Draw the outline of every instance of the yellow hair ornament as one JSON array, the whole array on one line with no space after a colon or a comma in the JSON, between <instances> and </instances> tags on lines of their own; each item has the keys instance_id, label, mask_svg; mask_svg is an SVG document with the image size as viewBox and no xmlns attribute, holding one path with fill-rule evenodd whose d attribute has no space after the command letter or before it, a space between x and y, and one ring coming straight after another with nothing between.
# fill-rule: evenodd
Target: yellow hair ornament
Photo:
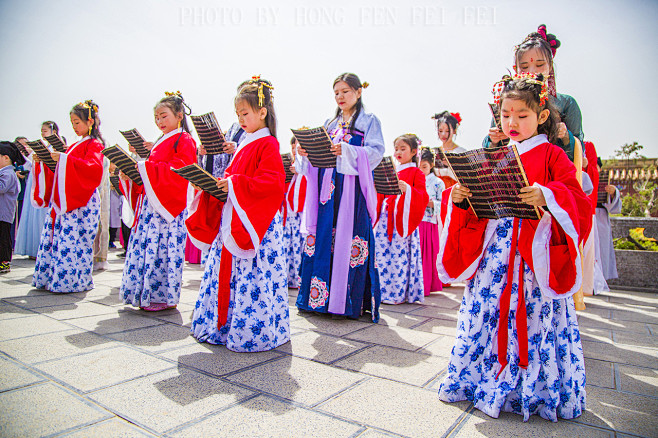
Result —
<instances>
[{"instance_id":1,"label":"yellow hair ornament","mask_svg":"<svg viewBox=\"0 0 658 438\"><path fill-rule=\"evenodd\" d=\"M256 76L252 76L252 79L248 82L251 84L256 84L258 87L258 94L259 104L258 102L259 107L263 107L264 101L264 97L263 86L267 87L270 91L270 97L273 101L272 89L273 91L274 87L270 85L263 80L262 80L260 75Z\"/></svg>"},{"instance_id":2,"label":"yellow hair ornament","mask_svg":"<svg viewBox=\"0 0 658 438\"><path fill-rule=\"evenodd\" d=\"M362 84L362 88L364 88L364 89L369 87L370 83L369 85L369 82L365 81L367 82L363 82Z\"/></svg>"}]
</instances>

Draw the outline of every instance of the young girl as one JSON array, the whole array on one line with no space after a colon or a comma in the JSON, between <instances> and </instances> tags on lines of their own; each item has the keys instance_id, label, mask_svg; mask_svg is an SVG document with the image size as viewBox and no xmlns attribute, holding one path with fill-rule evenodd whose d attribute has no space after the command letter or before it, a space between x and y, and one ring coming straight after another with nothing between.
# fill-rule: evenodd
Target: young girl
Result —
<instances>
[{"instance_id":1,"label":"young girl","mask_svg":"<svg viewBox=\"0 0 658 438\"><path fill-rule=\"evenodd\" d=\"M422 220L429 198L426 190L425 175L417 166L419 140L415 134L406 134L394 139L395 157L399 164L397 170L401 195L378 195L378 206L379 218L375 227L376 255L381 291L381 301L386 304L394 304L420 302L424 301L424 288L420 241L418 226Z\"/></svg>"},{"instance_id":2,"label":"young girl","mask_svg":"<svg viewBox=\"0 0 658 438\"><path fill-rule=\"evenodd\" d=\"M74 132L82 139L68 147L65 153L51 151L51 157L58 163L54 173L35 156L34 161L32 200L39 207L52 206L43 228L32 284L37 288L59 293L83 292L93 288L93 243L97 232L100 215L100 196L98 190L103 174L103 156L101 152L105 144L99 130L98 106L90 99L74 106L70 113L70 117Z\"/></svg>"},{"instance_id":3,"label":"young girl","mask_svg":"<svg viewBox=\"0 0 658 438\"><path fill-rule=\"evenodd\" d=\"M466 152L466 149L457 145L454 141L457 131L462 119L459 113L450 113L448 110L441 113L436 114L432 117L436 120L437 135L442 144L439 151L437 151L437 155L442 156L444 152L453 153L459 153ZM450 187L457 182L454 174L450 168L447 161L448 160L442 159L443 166L439 171L439 177L444 183L445 187Z\"/></svg>"},{"instance_id":4,"label":"young girl","mask_svg":"<svg viewBox=\"0 0 658 438\"><path fill-rule=\"evenodd\" d=\"M529 34L520 45L516 46L514 58L514 71L518 73L527 73L542 74L547 80L549 99L555 107L559 120L557 137L555 144L561 147L572 161L574 160L574 150L577 138L584 150L581 111L575 99L567 94L556 93L554 64L553 60L557 50L561 45L560 41L552 34L548 34L546 26L541 24L536 32ZM490 129L489 136L485 138L483 145L496 144L507 136L494 127Z\"/></svg>"},{"instance_id":5,"label":"young girl","mask_svg":"<svg viewBox=\"0 0 658 438\"><path fill-rule=\"evenodd\" d=\"M425 148L421 150L420 161L420 170L424 173L426 180L426 190L429 197L429 201L422 220L419 226L420 240L423 267L424 295L428 297L432 291L441 291L443 286L438 276L436 265L437 257L439 250L439 240L438 221L443 189L445 190L445 183L435 175L434 170L435 157L430 150Z\"/></svg>"},{"instance_id":6,"label":"young girl","mask_svg":"<svg viewBox=\"0 0 658 438\"><path fill-rule=\"evenodd\" d=\"M30 170L30 174L27 179L25 192L27 202L24 202L21 218L16 234L16 239L15 254L20 255L27 255L32 259L36 259L40 243L40 238L49 209L48 206L42 207L31 199L31 195L34 185L34 154L25 141L23 144L30 153L26 165L26 170ZM41 134L44 141L46 136L60 133L57 123L50 121L42 122L41 129Z\"/></svg>"},{"instance_id":7,"label":"young girl","mask_svg":"<svg viewBox=\"0 0 658 438\"><path fill-rule=\"evenodd\" d=\"M124 194L128 200L143 193L143 200L139 212L139 217L129 243L120 292L124 302L148 311L158 311L177 306L180 296L186 234L184 222L187 198L188 182L170 169L179 168L196 162L196 144L189 132L186 117L186 105L181 93L169 93L157 103L154 109L155 123L163 134L153 145L148 160L138 162L137 167L143 182L141 186L129 181L125 175L121 175L130 190Z\"/></svg>"},{"instance_id":8,"label":"young girl","mask_svg":"<svg viewBox=\"0 0 658 438\"><path fill-rule=\"evenodd\" d=\"M306 239L304 234L300 230L300 225L306 194L306 178L302 175L297 173L293 163L292 170L294 173L293 179L287 184L286 191L286 196L283 207L284 213L284 248L286 252L288 272L288 288L298 288L300 283L300 278L299 273L302 255L302 249ZM296 149L299 144L293 136L291 142L291 149L294 163L296 155Z\"/></svg>"},{"instance_id":9,"label":"young girl","mask_svg":"<svg viewBox=\"0 0 658 438\"><path fill-rule=\"evenodd\" d=\"M272 86L268 81L255 77L237 92L235 107L239 122L246 134L239 144L231 163L225 172L225 177L218 182L218 187L229 194L225 203L203 192L197 192L190 209L190 216L186 222L190 234L201 247L210 248L191 327L192 335L201 342L226 345L229 350L240 352L254 352L270 350L289 341L290 337L286 261L283 245L282 219L279 210L284 198L284 185L285 175L276 137L276 121L272 98Z\"/></svg>"},{"instance_id":10,"label":"young girl","mask_svg":"<svg viewBox=\"0 0 658 438\"><path fill-rule=\"evenodd\" d=\"M570 419L580 415L585 406L585 374L582 348L572 296L581 286L582 275L578 244L591 226L590 203L575 177L575 168L561 149L549 142L556 139L557 119L549 102L543 75L506 77L495 85L503 88L500 100L503 130L517 148L529 182L518 194L521 201L540 209L541 220L506 218L497 220L477 219L465 199L471 195L467 187L456 185L448 190L443 200L442 213L444 220L438 266L440 278L444 282L467 281L458 319L457 334L446 377L439 390L441 400L450 402L468 400L488 415L497 418L501 410L522 414L526 422L533 413L556 422L558 417Z\"/></svg>"},{"instance_id":11,"label":"young girl","mask_svg":"<svg viewBox=\"0 0 658 438\"><path fill-rule=\"evenodd\" d=\"M296 303L299 310L343 315L358 319L366 310L371 312L373 323L378 321L381 295L379 280L374 258L375 242L372 224L377 212L372 170L380 163L385 150L379 118L363 110L362 93L368 84L362 83L356 74L344 73L334 80L333 88L338 108L334 117L326 122L325 126L333 142L332 152L337 156L337 168L321 169L312 167L303 148L297 148L301 159L298 163L298 171L306 176L308 180L304 222L306 229L301 231L308 233L302 256L301 283Z\"/></svg>"},{"instance_id":12,"label":"young girl","mask_svg":"<svg viewBox=\"0 0 658 438\"><path fill-rule=\"evenodd\" d=\"M20 191L20 184L13 165L21 165L25 163L25 159L18 149L13 143L3 140L0 144L0 273L5 273L10 271L10 267L12 255L11 225L15 221L17 205L17 201Z\"/></svg>"}]
</instances>

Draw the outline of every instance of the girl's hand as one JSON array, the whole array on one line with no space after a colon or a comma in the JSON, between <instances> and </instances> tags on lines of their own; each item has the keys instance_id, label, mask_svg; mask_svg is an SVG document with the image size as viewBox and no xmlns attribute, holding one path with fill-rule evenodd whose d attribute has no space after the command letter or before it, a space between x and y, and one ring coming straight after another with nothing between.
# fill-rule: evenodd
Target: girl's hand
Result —
<instances>
[{"instance_id":1,"label":"girl's hand","mask_svg":"<svg viewBox=\"0 0 658 438\"><path fill-rule=\"evenodd\" d=\"M336 144L334 144L330 149L330 150L333 154L337 156L341 156L342 154L342 144L340 143Z\"/></svg>"},{"instance_id":2,"label":"girl's hand","mask_svg":"<svg viewBox=\"0 0 658 438\"><path fill-rule=\"evenodd\" d=\"M124 181L128 181L129 179L127 175L121 171L119 171L119 178Z\"/></svg>"},{"instance_id":3,"label":"girl's hand","mask_svg":"<svg viewBox=\"0 0 658 438\"><path fill-rule=\"evenodd\" d=\"M582 158L582 168L585 169L588 167L588 160L584 155Z\"/></svg>"},{"instance_id":4,"label":"girl's hand","mask_svg":"<svg viewBox=\"0 0 658 438\"><path fill-rule=\"evenodd\" d=\"M519 198L525 203L532 206L538 207L542 207L547 205L544 195L540 188L536 186L529 186L521 189L520 191Z\"/></svg>"},{"instance_id":5,"label":"girl's hand","mask_svg":"<svg viewBox=\"0 0 658 438\"><path fill-rule=\"evenodd\" d=\"M297 174L297 173L296 169L294 165L292 165L290 166L290 170L293 174Z\"/></svg>"},{"instance_id":6,"label":"girl's hand","mask_svg":"<svg viewBox=\"0 0 658 438\"><path fill-rule=\"evenodd\" d=\"M217 187L223 192L228 192L228 179L220 179L217 183Z\"/></svg>"},{"instance_id":7,"label":"girl's hand","mask_svg":"<svg viewBox=\"0 0 658 438\"><path fill-rule=\"evenodd\" d=\"M20 171L16 171L16 176L20 179L25 179L25 177L28 176L24 174Z\"/></svg>"},{"instance_id":8,"label":"girl's hand","mask_svg":"<svg viewBox=\"0 0 658 438\"><path fill-rule=\"evenodd\" d=\"M566 125L564 122L560 122L557 126L558 134L558 138L560 138L565 145L569 143L569 139L568 130Z\"/></svg>"},{"instance_id":9,"label":"girl's hand","mask_svg":"<svg viewBox=\"0 0 658 438\"><path fill-rule=\"evenodd\" d=\"M495 127L489 129L489 137L493 146L497 144L501 141L508 138L503 132L503 131Z\"/></svg>"},{"instance_id":10,"label":"girl's hand","mask_svg":"<svg viewBox=\"0 0 658 438\"><path fill-rule=\"evenodd\" d=\"M198 155L200 155L202 156L207 154L205 147L201 144L199 144L198 149Z\"/></svg>"},{"instance_id":11,"label":"girl's hand","mask_svg":"<svg viewBox=\"0 0 658 438\"><path fill-rule=\"evenodd\" d=\"M407 184L405 182L400 180L398 183L399 188L402 193L405 193L407 189Z\"/></svg>"},{"instance_id":12,"label":"girl's hand","mask_svg":"<svg viewBox=\"0 0 658 438\"><path fill-rule=\"evenodd\" d=\"M33 154L33 163L36 164L41 162L41 160L37 154L35 154L37 153Z\"/></svg>"},{"instance_id":13,"label":"girl's hand","mask_svg":"<svg viewBox=\"0 0 658 438\"><path fill-rule=\"evenodd\" d=\"M614 196L616 191L616 187L612 185L608 185L605 187L605 191L611 196Z\"/></svg>"},{"instance_id":14,"label":"girl's hand","mask_svg":"<svg viewBox=\"0 0 658 438\"><path fill-rule=\"evenodd\" d=\"M301 156L307 157L308 155L308 153L301 146L297 146L297 153Z\"/></svg>"},{"instance_id":15,"label":"girl's hand","mask_svg":"<svg viewBox=\"0 0 658 438\"><path fill-rule=\"evenodd\" d=\"M228 141L223 144L223 149L224 153L231 154L232 154L235 152L237 145L237 143L236 142Z\"/></svg>"},{"instance_id":16,"label":"girl's hand","mask_svg":"<svg viewBox=\"0 0 658 438\"><path fill-rule=\"evenodd\" d=\"M430 199L428 202L428 203L427 207L432 208L434 208L434 204L433 200Z\"/></svg>"},{"instance_id":17,"label":"girl's hand","mask_svg":"<svg viewBox=\"0 0 658 438\"><path fill-rule=\"evenodd\" d=\"M451 192L451 198L454 204L458 204L462 202L467 198L472 197L472 193L468 188L464 187L459 184L455 184Z\"/></svg>"},{"instance_id":18,"label":"girl's hand","mask_svg":"<svg viewBox=\"0 0 658 438\"><path fill-rule=\"evenodd\" d=\"M50 153L52 159L56 162L58 162L60 158L61 153L55 151Z\"/></svg>"},{"instance_id":19,"label":"girl's hand","mask_svg":"<svg viewBox=\"0 0 658 438\"><path fill-rule=\"evenodd\" d=\"M144 142L143 146L148 150L151 151L153 147L154 143L152 142Z\"/></svg>"}]
</instances>

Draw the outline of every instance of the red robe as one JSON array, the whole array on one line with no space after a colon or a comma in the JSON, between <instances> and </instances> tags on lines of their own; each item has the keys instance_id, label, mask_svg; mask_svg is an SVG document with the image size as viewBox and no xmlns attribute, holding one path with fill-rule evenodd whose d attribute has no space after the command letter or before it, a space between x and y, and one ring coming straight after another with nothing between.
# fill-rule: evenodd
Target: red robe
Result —
<instances>
[{"instance_id":1,"label":"red robe","mask_svg":"<svg viewBox=\"0 0 658 438\"><path fill-rule=\"evenodd\" d=\"M223 245L221 255L218 292L218 323L220 327L226 323L230 292L230 282L232 266L232 256L243 258L254 258L262 240L284 199L285 174L279 150L279 144L275 137L271 136L267 127L256 132L248 134L236 152L231 163L225 172L225 177L228 181L228 197L226 203L220 201L205 192L197 193L189 209L189 214L186 224L190 239L199 249L209 249L220 231Z\"/></svg>"},{"instance_id":2,"label":"red robe","mask_svg":"<svg viewBox=\"0 0 658 438\"><path fill-rule=\"evenodd\" d=\"M101 184L103 173L103 156L101 152L104 145L99 141L90 137L86 137L68 147L66 153L61 154L55 172L50 171L41 161L34 166L34 182L32 192L32 198L33 204L39 207L46 207L52 202L53 213L60 214L68 212L87 205L95 191Z\"/></svg>"},{"instance_id":3,"label":"red robe","mask_svg":"<svg viewBox=\"0 0 658 438\"><path fill-rule=\"evenodd\" d=\"M600 177L599 172L597 168L597 153L595 147L593 143L588 141L584 142L585 150L585 155L589 165L585 168L585 172L589 175L593 185L593 190L589 197L591 202L592 208L592 214L594 214L596 208L597 202L598 193L599 177Z\"/></svg>"},{"instance_id":4,"label":"red robe","mask_svg":"<svg viewBox=\"0 0 658 438\"><path fill-rule=\"evenodd\" d=\"M388 214L388 220L387 229L389 241L392 241L393 234L394 230L403 238L412 234L422 221L429 199L426 188L425 174L413 163L408 163L399 167L397 172L399 180L407 183L407 190L400 195L389 195L387 196L378 194L378 204L377 209L378 215L377 222L381 213L383 204L386 199Z\"/></svg>"},{"instance_id":5,"label":"red robe","mask_svg":"<svg viewBox=\"0 0 658 438\"><path fill-rule=\"evenodd\" d=\"M127 184L122 184L123 194L130 201L137 218L139 196L146 196L151 206L170 224L187 206L188 181L173 172L172 167L177 169L196 162L196 143L190 134L179 128L164 135L155 143L147 160L138 163L138 169L144 184L138 185L129 180Z\"/></svg>"},{"instance_id":6,"label":"red robe","mask_svg":"<svg viewBox=\"0 0 658 438\"><path fill-rule=\"evenodd\" d=\"M589 232L592 225L591 203L575 177L576 169L562 149L547 142L545 135L538 135L517 146L529 183L540 187L547 202L547 211L543 212L540 220L521 220L521 232L518 237L518 249L523 259L534 273L539 286L545 295L555 299L569 296L579 290L582 280L582 271L578 245ZM451 188L444 191L441 212L444 226L441 236L441 243L437 266L441 280L445 283L468 280L474 276L482 256L495 230L498 220L477 219L471 209L462 209L452 204Z\"/></svg>"}]
</instances>

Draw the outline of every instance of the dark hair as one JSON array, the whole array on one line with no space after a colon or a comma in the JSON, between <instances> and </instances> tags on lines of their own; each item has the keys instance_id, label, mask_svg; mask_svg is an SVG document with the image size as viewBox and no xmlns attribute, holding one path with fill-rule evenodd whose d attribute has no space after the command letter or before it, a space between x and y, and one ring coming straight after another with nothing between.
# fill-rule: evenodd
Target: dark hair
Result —
<instances>
[{"instance_id":1,"label":"dark hair","mask_svg":"<svg viewBox=\"0 0 658 438\"><path fill-rule=\"evenodd\" d=\"M536 83L530 78L517 78L506 80L510 76L503 76L504 86L500 98L499 107L502 109L503 100L507 98L522 101L538 115L545 109L549 109L549 118L543 123L538 125L537 130L539 134L546 134L550 142L554 144L558 141L557 128L560 121L558 111L550 100L547 97L542 105L540 96L542 91L542 85ZM542 74L538 74L535 79L543 82L545 79Z\"/></svg>"},{"instance_id":2,"label":"dark hair","mask_svg":"<svg viewBox=\"0 0 658 438\"><path fill-rule=\"evenodd\" d=\"M182 114L181 126L184 132L190 133L189 126L187 122L187 115L191 114L191 108L186 104L182 95L179 91L176 93L169 93L156 104L154 108L154 112L159 106L165 106L170 109L175 116L178 114Z\"/></svg>"},{"instance_id":3,"label":"dark hair","mask_svg":"<svg viewBox=\"0 0 658 438\"><path fill-rule=\"evenodd\" d=\"M332 87L335 87L337 83L344 82L356 92L360 89L366 88L370 85L366 82L362 83L358 76L353 73L343 73L334 80ZM356 121L363 107L362 96L359 96L355 105L355 110L352 116L352 122L349 127L349 133L355 133L355 128ZM341 116L341 112L340 108L337 108L334 119L332 121L337 119Z\"/></svg>"},{"instance_id":4,"label":"dark hair","mask_svg":"<svg viewBox=\"0 0 658 438\"><path fill-rule=\"evenodd\" d=\"M538 31L529 34L520 45L515 47L514 60L514 66L518 69L520 60L524 53L530 50L535 49L539 50L546 58L546 59L549 64L549 75L554 76L554 65L553 63L555 51L561 46L561 44L554 34L546 34L546 26L543 24L538 27Z\"/></svg>"},{"instance_id":5,"label":"dark hair","mask_svg":"<svg viewBox=\"0 0 658 438\"><path fill-rule=\"evenodd\" d=\"M423 161L427 162L431 165L431 170L433 170L435 166L435 157L434 155L429 148L425 147L422 147L420 153L420 158L419 163Z\"/></svg>"},{"instance_id":6,"label":"dark hair","mask_svg":"<svg viewBox=\"0 0 658 438\"><path fill-rule=\"evenodd\" d=\"M443 111L443 112L435 114L432 118L436 120L436 128L438 133L441 124L444 123L448 126L451 132L451 135L455 134L458 126L459 126L460 122L455 116L448 111Z\"/></svg>"},{"instance_id":7,"label":"dark hair","mask_svg":"<svg viewBox=\"0 0 658 438\"><path fill-rule=\"evenodd\" d=\"M419 146L421 143L420 139L414 134L408 133L397 137L394 141L394 145L399 139L405 143L410 147L411 151L418 151ZM418 152L412 158L412 162L419 164Z\"/></svg>"},{"instance_id":8,"label":"dark hair","mask_svg":"<svg viewBox=\"0 0 658 438\"><path fill-rule=\"evenodd\" d=\"M89 134L90 137L98 140L105 146L105 141L100 132L100 120L98 114L98 105L92 100L86 100L85 102L81 102L75 105L70 112L70 114L75 115L81 120L86 121L92 120L93 122L92 128Z\"/></svg>"},{"instance_id":9,"label":"dark hair","mask_svg":"<svg viewBox=\"0 0 658 438\"><path fill-rule=\"evenodd\" d=\"M46 125L50 128L53 133L58 134L59 132L59 128L57 124L53 121L44 121L42 124L42 126Z\"/></svg>"},{"instance_id":10,"label":"dark hair","mask_svg":"<svg viewBox=\"0 0 658 438\"><path fill-rule=\"evenodd\" d=\"M291 145L294 145L297 141L296 137L294 136L292 136L290 142Z\"/></svg>"},{"instance_id":11,"label":"dark hair","mask_svg":"<svg viewBox=\"0 0 658 438\"><path fill-rule=\"evenodd\" d=\"M20 140L26 140L27 142L27 138L23 136L19 136L15 138L14 143L16 143Z\"/></svg>"},{"instance_id":12,"label":"dark hair","mask_svg":"<svg viewBox=\"0 0 658 438\"><path fill-rule=\"evenodd\" d=\"M0 155L4 155L8 156L13 164L17 165L21 165L26 162L25 157L21 154L19 149L13 142L5 141L0 141Z\"/></svg>"},{"instance_id":13,"label":"dark hair","mask_svg":"<svg viewBox=\"0 0 658 438\"><path fill-rule=\"evenodd\" d=\"M273 103L272 85L269 81L255 77L251 80L243 82L239 88L238 93L234 100L235 104L243 100L255 111L259 111L262 107L268 111L265 119L265 125L269 129L272 136L276 137L276 133L277 123ZM260 102L259 93L262 93L262 102Z\"/></svg>"}]
</instances>

